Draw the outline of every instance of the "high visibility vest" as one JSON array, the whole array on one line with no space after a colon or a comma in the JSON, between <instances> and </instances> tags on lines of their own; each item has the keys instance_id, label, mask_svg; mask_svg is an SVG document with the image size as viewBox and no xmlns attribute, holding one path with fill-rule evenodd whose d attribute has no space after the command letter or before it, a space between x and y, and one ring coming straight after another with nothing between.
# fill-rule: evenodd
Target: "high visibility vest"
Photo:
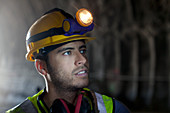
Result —
<instances>
[{"instance_id":1,"label":"high visibility vest","mask_svg":"<svg viewBox=\"0 0 170 113\"><path fill-rule=\"evenodd\" d=\"M113 113L113 99L112 98L105 95L101 95L101 94L95 92L95 95L97 99L97 104L99 112L100 113Z\"/></svg>"},{"instance_id":2,"label":"high visibility vest","mask_svg":"<svg viewBox=\"0 0 170 113\"><path fill-rule=\"evenodd\" d=\"M28 99L27 99L22 103L15 107L10 110L9 110L5 113L42 113L39 108L37 102L37 100L38 96L42 94L43 90L41 90L41 91L32 97L28 97ZM95 92L94 94L97 100L97 104L98 112L101 113L113 113L113 108L114 110L113 106L114 105L113 103L113 99L110 97L103 95L100 94ZM46 112L48 113L48 111Z\"/></svg>"}]
</instances>

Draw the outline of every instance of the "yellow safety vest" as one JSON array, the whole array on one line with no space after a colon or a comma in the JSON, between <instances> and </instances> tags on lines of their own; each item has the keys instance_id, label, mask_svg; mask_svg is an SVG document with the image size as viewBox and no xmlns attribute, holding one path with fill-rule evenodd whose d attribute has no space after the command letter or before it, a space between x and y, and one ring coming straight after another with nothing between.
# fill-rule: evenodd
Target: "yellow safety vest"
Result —
<instances>
[{"instance_id":1,"label":"yellow safety vest","mask_svg":"<svg viewBox=\"0 0 170 113\"><path fill-rule=\"evenodd\" d=\"M6 113L42 113L38 106L37 100L38 96L42 94L43 92L43 90L40 91L40 92L36 94L32 97L28 97L28 99L24 101L24 102L13 108L7 111ZM105 95L101 95L101 94L95 92L94 95L97 100L97 101L96 105L97 103L98 112L101 113L113 113L113 100L112 98ZM40 103L44 110L48 113L48 111L45 106L41 103ZM89 89L85 88L85 90L91 91Z\"/></svg>"}]
</instances>

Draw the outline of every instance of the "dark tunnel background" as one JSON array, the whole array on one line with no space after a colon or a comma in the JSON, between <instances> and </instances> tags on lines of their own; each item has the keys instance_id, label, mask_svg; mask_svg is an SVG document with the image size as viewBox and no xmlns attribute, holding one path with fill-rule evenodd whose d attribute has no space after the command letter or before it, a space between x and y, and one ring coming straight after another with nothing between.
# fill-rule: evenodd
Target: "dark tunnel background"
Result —
<instances>
[{"instance_id":1,"label":"dark tunnel background","mask_svg":"<svg viewBox=\"0 0 170 113\"><path fill-rule=\"evenodd\" d=\"M25 60L26 49L25 46L25 38L27 31L34 21L37 19L47 11L56 7L60 8L74 15L79 8L86 8L90 10L94 16L95 26L94 30L87 35L98 38L88 44L88 53L91 70L90 71L91 81L90 88L96 91L113 97L121 101L128 106L133 113L141 112L154 113L163 113L170 112L170 0L0 0L0 74L0 112L4 112L6 110L23 101L26 97L31 96L44 87L44 79L37 73L33 63Z\"/></svg>"}]
</instances>

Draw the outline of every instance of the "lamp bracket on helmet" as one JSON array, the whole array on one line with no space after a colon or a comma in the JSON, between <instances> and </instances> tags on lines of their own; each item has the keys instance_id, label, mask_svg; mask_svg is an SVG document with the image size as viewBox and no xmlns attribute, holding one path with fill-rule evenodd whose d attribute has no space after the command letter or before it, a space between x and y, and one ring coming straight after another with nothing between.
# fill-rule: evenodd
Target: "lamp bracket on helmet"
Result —
<instances>
[{"instance_id":1,"label":"lamp bracket on helmet","mask_svg":"<svg viewBox=\"0 0 170 113\"><path fill-rule=\"evenodd\" d=\"M81 35L89 31L93 30L94 25L93 22L93 17L91 13L87 9L81 8L83 9L80 9L77 11L75 19L69 18L64 20L63 23L63 30L65 31L65 35L68 36L76 34L80 34Z\"/></svg>"}]
</instances>

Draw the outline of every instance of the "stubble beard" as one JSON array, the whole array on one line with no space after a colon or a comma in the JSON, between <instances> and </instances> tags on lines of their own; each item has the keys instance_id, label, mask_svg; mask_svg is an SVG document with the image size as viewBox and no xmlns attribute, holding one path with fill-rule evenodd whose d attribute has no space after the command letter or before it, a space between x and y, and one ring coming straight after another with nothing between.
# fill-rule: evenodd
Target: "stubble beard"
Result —
<instances>
[{"instance_id":1,"label":"stubble beard","mask_svg":"<svg viewBox=\"0 0 170 113\"><path fill-rule=\"evenodd\" d=\"M62 69L58 68L57 70L53 68L49 63L47 67L49 73L51 77L51 80L57 92L58 91L62 91L60 90L64 91L68 91L66 92L71 91L71 92L75 91L78 91L83 88L88 86L89 82L89 79L87 85L82 85L76 84L78 85L72 85L73 79L72 77L72 79L70 78L68 79L64 77L68 76L68 74ZM71 75L69 76L73 76L75 75Z\"/></svg>"}]
</instances>

